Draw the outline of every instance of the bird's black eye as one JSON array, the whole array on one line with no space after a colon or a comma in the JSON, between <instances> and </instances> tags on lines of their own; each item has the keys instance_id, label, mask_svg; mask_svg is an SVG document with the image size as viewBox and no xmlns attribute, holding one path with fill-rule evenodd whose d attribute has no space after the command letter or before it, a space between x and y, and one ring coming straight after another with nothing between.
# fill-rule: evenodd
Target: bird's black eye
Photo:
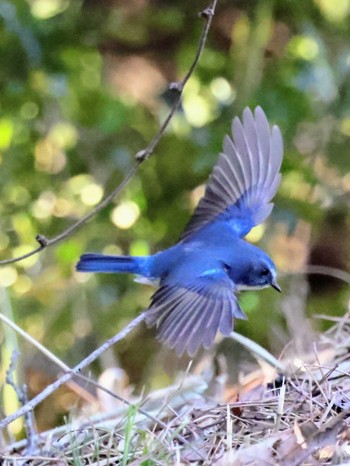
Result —
<instances>
[{"instance_id":1,"label":"bird's black eye","mask_svg":"<svg viewBox=\"0 0 350 466\"><path fill-rule=\"evenodd\" d=\"M231 270L231 267L226 264L223 264L224 271L227 273Z\"/></svg>"},{"instance_id":2,"label":"bird's black eye","mask_svg":"<svg viewBox=\"0 0 350 466\"><path fill-rule=\"evenodd\" d=\"M269 275L269 271L266 267L265 269L262 269L261 274L262 276L266 276Z\"/></svg>"}]
</instances>

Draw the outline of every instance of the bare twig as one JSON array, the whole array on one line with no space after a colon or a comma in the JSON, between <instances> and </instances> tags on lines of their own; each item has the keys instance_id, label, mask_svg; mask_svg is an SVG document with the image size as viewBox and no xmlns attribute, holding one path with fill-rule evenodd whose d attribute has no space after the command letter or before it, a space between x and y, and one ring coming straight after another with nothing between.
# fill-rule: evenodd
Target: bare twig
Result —
<instances>
[{"instance_id":1,"label":"bare twig","mask_svg":"<svg viewBox=\"0 0 350 466\"><path fill-rule=\"evenodd\" d=\"M348 284L350 284L350 274L347 272L343 270L337 268L319 265L309 265L305 268L304 273L309 274L324 275L336 278Z\"/></svg>"},{"instance_id":2,"label":"bare twig","mask_svg":"<svg viewBox=\"0 0 350 466\"><path fill-rule=\"evenodd\" d=\"M72 369L68 366L50 351L17 325L13 321L7 317L2 313L0 313L0 320L2 321L20 335L31 344L35 347L45 356L52 362L62 369L65 372ZM80 398L84 399L87 403L93 403L97 401L89 392L85 390L74 382L70 381L67 384L71 390L77 394Z\"/></svg>"},{"instance_id":3,"label":"bare twig","mask_svg":"<svg viewBox=\"0 0 350 466\"><path fill-rule=\"evenodd\" d=\"M54 383L46 388L46 397L51 395L60 385L71 382L65 378L69 373L71 379L75 377L103 391L128 406L132 406L133 403L90 378L85 376L78 372L78 366L72 369L64 363L52 353L31 337L17 326L0 314L0 318L17 331L26 339L41 351L52 361L65 371L65 374ZM35 450L35 441L36 437L34 427L30 428L34 423L32 412L33 408L44 399L38 399L41 394L29 402L27 401L26 391L22 391L14 382L11 374L14 370L15 362L19 354L15 352L12 358L10 367L7 373L6 382L13 387L19 400L23 406L29 404L31 405L30 409L24 414L19 414L19 416L25 415L26 421L26 426L28 443L26 450L27 454L34 454ZM126 336L128 332L124 336L119 338L118 334L103 345L103 349L99 348L87 358L85 359L86 365L83 362L79 364L81 370L95 360L102 352L107 350L112 345ZM138 406L138 412L165 429L168 428L164 422L142 408ZM200 452L183 437L179 433L175 433L175 436L179 442L186 445L198 454L203 459L205 459ZM143 318L139 320L137 318L129 324L130 331L141 322ZM63 382L58 385L56 384L64 378ZM24 385L23 390L27 390ZM13 414L19 413L20 410ZM55 387L48 390L51 387Z\"/></svg>"},{"instance_id":4,"label":"bare twig","mask_svg":"<svg viewBox=\"0 0 350 466\"><path fill-rule=\"evenodd\" d=\"M40 403L60 387L70 380L82 370L88 366L94 361L103 353L117 342L124 339L131 331L145 319L147 311L145 311L128 324L125 328L104 343L76 366L72 369L66 372L58 379L47 387L35 397L19 409L14 413L8 416L0 422L0 429L2 429L18 418L25 415L30 412Z\"/></svg>"},{"instance_id":5,"label":"bare twig","mask_svg":"<svg viewBox=\"0 0 350 466\"><path fill-rule=\"evenodd\" d=\"M140 162L134 164L130 171L119 185L99 204L90 212L81 218L75 223L58 235L50 239L40 234L35 237L40 246L25 254L14 258L0 261L0 265L4 265L20 261L32 256L49 247L54 245L72 235L72 234L111 202L113 198L117 196L121 192L136 173Z\"/></svg>"},{"instance_id":6,"label":"bare twig","mask_svg":"<svg viewBox=\"0 0 350 466\"><path fill-rule=\"evenodd\" d=\"M6 383L11 386L14 390L18 399L22 406L25 406L28 402L27 385L23 384L21 389L15 381L13 375L15 371L16 367L16 363L19 356L19 353L15 350L12 355L10 364L8 369L6 372ZM26 454L31 454L35 451L37 443L37 435L33 413L31 412L27 412L24 417L25 419L25 429L27 436L27 441Z\"/></svg>"},{"instance_id":7,"label":"bare twig","mask_svg":"<svg viewBox=\"0 0 350 466\"><path fill-rule=\"evenodd\" d=\"M30 343L34 346L41 352L49 359L58 366L65 371L70 370L69 366L68 366L62 361L41 344L8 318L4 314L0 313L0 320L2 321L10 327Z\"/></svg>"},{"instance_id":8,"label":"bare twig","mask_svg":"<svg viewBox=\"0 0 350 466\"><path fill-rule=\"evenodd\" d=\"M23 260L36 254L49 247L54 245L72 235L77 230L104 208L121 192L138 171L139 166L151 156L167 128L181 101L183 90L187 82L193 73L203 51L214 14L218 0L211 0L208 7L198 15L203 18L205 23L194 60L185 76L181 81L170 84L170 88L177 91L176 97L167 116L155 136L146 148L137 152L135 156L136 163L132 167L121 183L104 199L91 211L61 233L52 238L48 238L44 235L38 234L35 239L39 243L38 247L27 253L13 258L0 261L0 265L4 265L17 262Z\"/></svg>"},{"instance_id":9,"label":"bare twig","mask_svg":"<svg viewBox=\"0 0 350 466\"><path fill-rule=\"evenodd\" d=\"M205 19L206 22L202 33L197 51L193 61L189 69L182 81L170 83L169 89L177 91L177 95L169 112L168 115L161 126L158 132L146 149L139 151L136 155L136 159L141 162L147 159L153 152L159 141L163 135L169 124L181 101L183 90L187 82L193 73L195 68L197 65L204 48L206 42L212 19L213 18L218 0L212 0L207 8L201 12L199 16Z\"/></svg>"},{"instance_id":10,"label":"bare twig","mask_svg":"<svg viewBox=\"0 0 350 466\"><path fill-rule=\"evenodd\" d=\"M265 349L253 341L248 338L233 331L230 335L230 338L244 346L247 349L255 356L259 359L263 360L283 374L286 372L286 367L282 362L277 360L274 356Z\"/></svg>"}]
</instances>

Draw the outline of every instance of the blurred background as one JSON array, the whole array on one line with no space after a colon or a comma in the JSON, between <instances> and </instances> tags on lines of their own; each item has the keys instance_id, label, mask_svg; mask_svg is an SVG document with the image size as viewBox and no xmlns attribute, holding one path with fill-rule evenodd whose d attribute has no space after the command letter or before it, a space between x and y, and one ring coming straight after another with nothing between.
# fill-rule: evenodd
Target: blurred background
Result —
<instances>
[{"instance_id":1,"label":"blurred background","mask_svg":"<svg viewBox=\"0 0 350 466\"><path fill-rule=\"evenodd\" d=\"M72 367L146 308L153 288L135 283L131 276L76 274L74 265L83 251L144 255L174 244L203 192L203 186L221 150L223 136L230 131L231 120L246 106L262 105L271 123L279 124L284 137L285 153L282 182L271 218L252 232L248 238L268 251L278 266L283 294L279 295L273 290L243 293L239 299L250 320L236 323L236 330L258 342L276 355L292 340L297 351L305 351L313 332L324 330L330 324L322 315L339 316L347 312L349 285L329 276L303 274L308 267L319 265L349 271L350 137L350 0L269 0L247 1L219 0L204 54L184 93L183 102L151 159L144 163L123 194L72 236L56 246L26 260L0 268L0 310ZM194 58L203 24L197 14L207 6L206 1L168 0L1 0L0 13L0 260L14 257L36 248L35 236L39 233L52 238L98 204L123 178L133 163L134 154L149 143L168 111L174 97L167 84L183 77ZM186 369L187 358L179 359L156 343L153 332L142 326L90 368L96 378L106 369L118 366L124 369L136 390L169 384L177 371ZM4 374L14 347L18 345L22 353L19 370L20 379L28 383L30 397L36 394L60 372L36 350L3 325L0 329L2 404L7 414L15 409L16 402L11 387L4 388ZM38 407L37 416L40 430L56 425L78 399L67 387ZM237 354L232 342L224 341L216 351ZM228 364L232 373L245 369L238 356Z\"/></svg>"}]
</instances>

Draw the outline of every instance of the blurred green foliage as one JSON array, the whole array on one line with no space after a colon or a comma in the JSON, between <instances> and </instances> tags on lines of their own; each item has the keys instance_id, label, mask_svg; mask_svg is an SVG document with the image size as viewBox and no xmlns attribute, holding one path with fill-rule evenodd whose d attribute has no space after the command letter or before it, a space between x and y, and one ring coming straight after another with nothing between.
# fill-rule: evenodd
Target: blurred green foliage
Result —
<instances>
[{"instance_id":1,"label":"blurred green foliage","mask_svg":"<svg viewBox=\"0 0 350 466\"><path fill-rule=\"evenodd\" d=\"M184 93L183 103L152 158L144 164L122 195L70 238L30 259L0 268L0 285L8 291L17 323L72 366L124 325L148 305L152 289L133 283L131 276L81 276L74 271L79 254L88 251L145 254L171 245L178 238L198 198L197 186L204 183L221 149L223 135L229 131L231 119L246 106L262 105L271 122L281 126L285 142L284 177L273 214L264 228L253 237L272 254L282 274L297 273L310 261L346 269L349 265L349 207L350 67L350 1L316 0L261 0L248 2L220 0L204 54ZM51 238L61 232L100 201L122 180L132 163L134 154L147 145L163 120L173 99L167 85L183 76L194 57L203 24L197 13L207 6L205 1L114 0L2 0L0 4L0 259L11 258L36 247L35 236L39 233ZM285 326L273 290L241 295L250 321L237 324L237 328L273 349L280 349L287 339L272 343L271 331ZM156 373L152 362L158 348L150 333L141 329L114 350L135 382L142 383ZM313 311L344 313L346 292L335 285L336 296L330 288L331 301L319 297L308 307ZM35 367L35 350L23 343L26 369ZM337 224L328 221L334 208L340 211ZM294 276L288 274L283 284L286 291ZM310 289L317 295L321 291L316 280ZM327 245L327 254L309 253ZM99 361L96 373L110 362ZM45 364L39 370L50 373ZM4 303L0 312L8 312Z\"/></svg>"}]
</instances>

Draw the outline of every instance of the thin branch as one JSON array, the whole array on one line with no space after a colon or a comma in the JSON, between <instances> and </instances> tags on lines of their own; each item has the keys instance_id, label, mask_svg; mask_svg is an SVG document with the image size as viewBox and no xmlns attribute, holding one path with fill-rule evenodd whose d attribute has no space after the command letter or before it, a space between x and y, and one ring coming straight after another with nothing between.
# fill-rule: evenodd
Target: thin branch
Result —
<instances>
[{"instance_id":1,"label":"thin branch","mask_svg":"<svg viewBox=\"0 0 350 466\"><path fill-rule=\"evenodd\" d=\"M135 156L136 163L132 167L121 183L104 199L91 211L61 233L51 239L38 233L35 240L39 243L38 247L27 253L13 258L0 261L0 266L17 262L23 260L36 254L49 247L54 245L72 235L82 226L110 203L125 187L137 172L140 165L150 157L153 153L160 140L163 136L169 124L180 104L184 88L187 82L193 73L203 51L214 14L218 0L211 0L209 6L198 15L203 18L205 23L194 60L184 78L180 82L170 84L170 88L178 92L167 116L155 136L146 148L137 152Z\"/></svg>"},{"instance_id":2,"label":"thin branch","mask_svg":"<svg viewBox=\"0 0 350 466\"><path fill-rule=\"evenodd\" d=\"M282 362L278 360L270 353L265 349L255 342L244 336L233 331L230 335L230 338L244 346L247 349L256 357L263 360L268 363L272 367L277 369L282 374L286 373L286 367Z\"/></svg>"},{"instance_id":3,"label":"thin branch","mask_svg":"<svg viewBox=\"0 0 350 466\"><path fill-rule=\"evenodd\" d=\"M2 321L20 335L27 341L35 347L51 361L59 367L65 372L69 371L72 369L68 366L50 351L12 321L8 317L1 313L0 314L0 321ZM88 403L92 403L96 402L96 400L91 393L85 390L74 382L70 381L67 384L71 390Z\"/></svg>"},{"instance_id":4,"label":"thin branch","mask_svg":"<svg viewBox=\"0 0 350 466\"><path fill-rule=\"evenodd\" d=\"M145 319L147 312L147 310L138 316L123 329L118 333L109 339L72 369L67 371L59 378L54 382L46 387L45 389L14 413L8 416L0 422L0 429L2 429L18 418L25 415L30 412L40 403L60 387L70 380L93 362L103 353L117 342L124 339L129 333Z\"/></svg>"},{"instance_id":5,"label":"thin branch","mask_svg":"<svg viewBox=\"0 0 350 466\"><path fill-rule=\"evenodd\" d=\"M10 259L0 261L0 265L4 265L20 261L32 256L70 236L78 229L105 207L121 192L136 173L141 162L136 162L120 184L99 204L95 208L72 225L67 229L53 238L50 239L40 234L35 237L40 246L33 250L23 255Z\"/></svg>"},{"instance_id":6,"label":"thin branch","mask_svg":"<svg viewBox=\"0 0 350 466\"><path fill-rule=\"evenodd\" d=\"M0 313L0 319L2 320L43 353L49 359L66 372L55 382L46 388L46 394L45 398L49 396L60 386L65 383L71 383L71 380L65 380L67 373L71 376L71 379L75 377L103 391L128 406L132 406L133 403L90 378L80 373L81 370L86 367L84 361L88 365L96 359L113 344L122 339L140 323L145 317L141 314L142 319L136 319L129 324L129 331L121 337L119 333L104 344L83 361L79 365L80 369L78 371L78 366L72 369L15 324ZM10 375L14 369L15 360L18 356L17 352L13 357L10 367L7 373L6 382L10 384L15 390L19 400L24 406L13 415L24 416L26 419L27 431L31 435L27 434L28 442L27 451L33 452L35 448L35 441L34 428L28 428L33 425L32 409L44 399L38 399L43 392L42 392L35 398L29 402L23 395L22 391L15 385ZM138 406L138 411L143 415L165 429L167 428L165 423L142 408ZM202 454L183 437L178 433L174 433L179 442L186 445L194 451L200 458L205 459ZM26 405L31 405L24 414L19 413ZM61 385L56 385L59 381ZM5 422L10 416L4 420ZM0 422L0 430L2 425ZM63 382L60 381L64 378Z\"/></svg>"},{"instance_id":7,"label":"thin branch","mask_svg":"<svg viewBox=\"0 0 350 466\"><path fill-rule=\"evenodd\" d=\"M187 82L193 73L196 66L204 49L208 34L215 11L218 0L212 0L209 6L198 15L206 20L205 25L203 29L198 48L193 61L189 69L182 81L170 83L169 89L177 91L177 95L169 112L168 115L161 126L158 132L146 149L139 151L136 155L136 159L141 162L150 157L167 128L174 114L179 106L184 88Z\"/></svg>"},{"instance_id":8,"label":"thin branch","mask_svg":"<svg viewBox=\"0 0 350 466\"><path fill-rule=\"evenodd\" d=\"M70 367L68 366L51 352L18 326L7 317L4 314L0 313L0 320L10 327L36 348L50 360L64 371L69 371Z\"/></svg>"},{"instance_id":9,"label":"thin branch","mask_svg":"<svg viewBox=\"0 0 350 466\"><path fill-rule=\"evenodd\" d=\"M19 355L19 353L15 350L12 355L10 366L6 372L6 376L5 380L8 385L12 386L15 392L19 402L24 406L28 403L28 394L27 385L23 384L21 389L15 381L13 374L15 373L16 369L16 365ZM37 442L37 435L34 417L33 412L27 412L24 417L25 421L25 430L27 435L27 439L26 454L30 455L36 450Z\"/></svg>"},{"instance_id":10,"label":"thin branch","mask_svg":"<svg viewBox=\"0 0 350 466\"><path fill-rule=\"evenodd\" d=\"M350 284L350 274L347 272L343 270L337 268L319 265L309 265L305 268L306 269L301 271L301 273L310 274L330 276L331 277L336 278L348 284Z\"/></svg>"}]
</instances>

